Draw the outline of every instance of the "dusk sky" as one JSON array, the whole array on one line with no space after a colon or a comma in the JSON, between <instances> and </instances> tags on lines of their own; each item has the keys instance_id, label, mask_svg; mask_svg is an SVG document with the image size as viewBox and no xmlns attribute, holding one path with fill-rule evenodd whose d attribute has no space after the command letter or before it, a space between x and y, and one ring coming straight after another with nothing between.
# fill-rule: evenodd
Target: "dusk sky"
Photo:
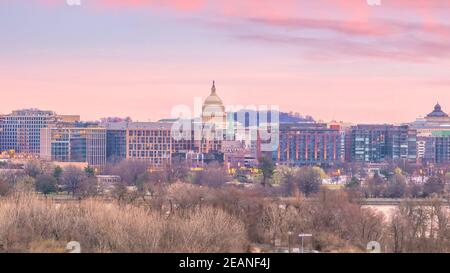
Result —
<instances>
[{"instance_id":1,"label":"dusk sky","mask_svg":"<svg viewBox=\"0 0 450 273\"><path fill-rule=\"evenodd\" d=\"M350 122L407 122L430 112L438 100L445 111L450 112L450 0L381 0L381 6L369 6L366 0L95 0L81 0L81 6L68 6L65 0L0 0L0 113L5 114L14 109L35 108L55 111L60 114L80 114L86 121L108 116L130 116L134 119L144 121L170 117L171 109L179 103L193 107L193 98L200 96L204 98L209 94L212 81L216 81L217 91L226 105L277 104L282 111L293 111L327 121L334 119Z\"/></svg>"}]
</instances>

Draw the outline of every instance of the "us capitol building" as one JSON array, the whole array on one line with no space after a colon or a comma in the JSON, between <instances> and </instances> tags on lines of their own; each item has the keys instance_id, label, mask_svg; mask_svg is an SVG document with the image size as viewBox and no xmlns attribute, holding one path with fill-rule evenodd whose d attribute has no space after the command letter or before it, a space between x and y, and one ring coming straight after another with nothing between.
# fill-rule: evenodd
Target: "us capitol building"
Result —
<instances>
[{"instance_id":1,"label":"us capitol building","mask_svg":"<svg viewBox=\"0 0 450 273\"><path fill-rule=\"evenodd\" d=\"M202 115L201 119L204 126L208 126L215 127L210 129L222 129L222 130L226 128L226 115L225 108L221 99L218 95L216 91L215 83L213 80L213 84L211 90L211 94L206 98L202 107Z\"/></svg>"}]
</instances>

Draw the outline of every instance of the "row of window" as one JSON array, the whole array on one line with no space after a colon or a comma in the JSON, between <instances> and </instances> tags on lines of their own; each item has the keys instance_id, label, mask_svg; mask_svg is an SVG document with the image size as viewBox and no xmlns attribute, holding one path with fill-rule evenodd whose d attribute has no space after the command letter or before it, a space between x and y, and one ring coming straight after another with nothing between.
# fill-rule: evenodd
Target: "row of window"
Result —
<instances>
[{"instance_id":1,"label":"row of window","mask_svg":"<svg viewBox=\"0 0 450 273\"><path fill-rule=\"evenodd\" d=\"M166 130L162 131L156 130L131 130L127 132L130 137L135 136L170 136L170 131Z\"/></svg>"}]
</instances>

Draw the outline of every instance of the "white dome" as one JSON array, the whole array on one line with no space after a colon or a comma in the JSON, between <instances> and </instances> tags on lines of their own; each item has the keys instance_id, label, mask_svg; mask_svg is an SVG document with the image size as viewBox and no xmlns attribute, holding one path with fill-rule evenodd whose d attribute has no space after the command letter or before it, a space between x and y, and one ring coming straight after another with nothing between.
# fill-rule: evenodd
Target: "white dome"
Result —
<instances>
[{"instance_id":1,"label":"white dome","mask_svg":"<svg viewBox=\"0 0 450 273\"><path fill-rule=\"evenodd\" d=\"M206 109L207 112L224 112L225 108L221 99L216 93L215 82L213 82L213 85L211 89L211 93L205 100L203 106L203 111L204 113Z\"/></svg>"}]
</instances>

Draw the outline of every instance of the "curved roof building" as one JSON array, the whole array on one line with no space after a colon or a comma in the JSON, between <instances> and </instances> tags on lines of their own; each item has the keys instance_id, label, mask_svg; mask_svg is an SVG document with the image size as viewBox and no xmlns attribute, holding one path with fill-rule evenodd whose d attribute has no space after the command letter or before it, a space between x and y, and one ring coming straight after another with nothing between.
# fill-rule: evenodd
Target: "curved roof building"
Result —
<instances>
[{"instance_id":1,"label":"curved roof building","mask_svg":"<svg viewBox=\"0 0 450 273\"><path fill-rule=\"evenodd\" d=\"M202 119L203 123L209 123L213 124L217 127L224 127L226 121L226 117L225 108L221 99L218 95L216 91L215 83L213 80L213 84L211 89L211 93L205 100L202 109Z\"/></svg>"},{"instance_id":2,"label":"curved roof building","mask_svg":"<svg viewBox=\"0 0 450 273\"><path fill-rule=\"evenodd\" d=\"M438 121L449 122L450 120L449 116L447 113L443 112L441 107L439 103L438 102L435 106L433 111L424 118L427 120L434 121Z\"/></svg>"}]
</instances>

